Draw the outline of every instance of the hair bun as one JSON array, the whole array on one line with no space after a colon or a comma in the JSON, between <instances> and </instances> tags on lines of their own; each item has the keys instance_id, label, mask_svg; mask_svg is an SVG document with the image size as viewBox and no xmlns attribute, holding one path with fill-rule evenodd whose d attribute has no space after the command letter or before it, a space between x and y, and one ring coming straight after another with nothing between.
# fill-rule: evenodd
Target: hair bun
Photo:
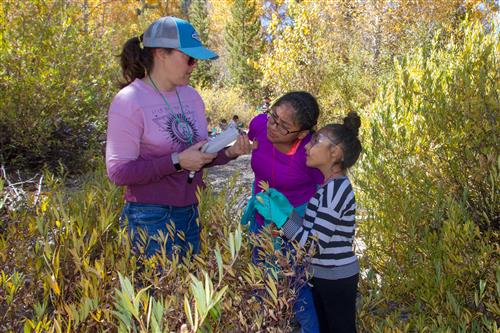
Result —
<instances>
[{"instance_id":1,"label":"hair bun","mask_svg":"<svg viewBox=\"0 0 500 333\"><path fill-rule=\"evenodd\" d=\"M358 136L360 125L361 127L361 120L357 112L352 111L348 113L348 115L343 120L343 124L347 129L351 131L357 136Z\"/></svg>"}]
</instances>

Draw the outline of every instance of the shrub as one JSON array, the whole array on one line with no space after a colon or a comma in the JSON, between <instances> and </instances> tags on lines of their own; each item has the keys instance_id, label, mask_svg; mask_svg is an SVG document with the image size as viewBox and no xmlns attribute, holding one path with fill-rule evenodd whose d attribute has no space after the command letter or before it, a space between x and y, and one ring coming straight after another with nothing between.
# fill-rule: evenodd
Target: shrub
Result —
<instances>
[{"instance_id":1,"label":"shrub","mask_svg":"<svg viewBox=\"0 0 500 333\"><path fill-rule=\"evenodd\" d=\"M357 171L357 184L361 192L361 202L366 210L366 219L359 227L367 246L364 265L372 271L363 288L368 297L361 313L374 313L373 318L363 323L368 331L392 329L418 331L492 332L498 330L500 289L499 246L499 160L498 154L500 107L499 34L485 32L482 26L463 23L463 39L452 41L444 47L439 47L437 42L428 48L419 50L408 56L400 63L396 62L394 76L382 89L377 99L369 109L366 118L370 127L365 133L365 155ZM372 311L373 304L379 304L379 311Z\"/></svg>"},{"instance_id":2,"label":"shrub","mask_svg":"<svg viewBox=\"0 0 500 333\"><path fill-rule=\"evenodd\" d=\"M351 111L359 112L363 108L373 102L376 96L376 86L377 80L375 72L368 66L367 62L368 56L359 46L352 42L347 51L348 56L347 60L332 56L326 64L326 69L318 99L322 109L319 122L323 124L339 122L343 119L344 115Z\"/></svg>"},{"instance_id":3,"label":"shrub","mask_svg":"<svg viewBox=\"0 0 500 333\"><path fill-rule=\"evenodd\" d=\"M234 208L242 190L235 186L235 177L229 180L227 187L215 194L210 187L198 194L200 201L200 219L203 224L201 253L193 260L185 259L181 265L176 257L171 260L161 255L142 261L131 254L127 235L118 227L118 218L123 201L121 190L108 181L102 164L98 169L69 188L64 186L62 180L47 174L41 201L35 208L18 211L11 211L5 232L0 234L0 331L10 331L45 332L49 331L94 332L112 331L157 332L179 331L182 327L192 332L285 332L290 329L291 305L294 295L290 288L295 282L289 278L291 268L283 267L279 284L266 269L251 265L249 239L242 234L239 223L239 212ZM259 239L253 239L272 254L273 242L268 232Z\"/></svg>"},{"instance_id":4,"label":"shrub","mask_svg":"<svg viewBox=\"0 0 500 333\"><path fill-rule=\"evenodd\" d=\"M270 19L266 29L267 38L269 42L268 49L255 65L263 74L262 83L275 95L280 95L292 90L305 90L317 96L325 73L324 59L328 59L332 48L328 38L328 22L323 18L321 6L316 2L288 2L286 6L269 6L270 14ZM286 14L286 20L281 16Z\"/></svg>"},{"instance_id":5,"label":"shrub","mask_svg":"<svg viewBox=\"0 0 500 333\"><path fill-rule=\"evenodd\" d=\"M199 89L199 91L202 97L206 107L206 113L211 119L213 124L217 124L222 119L226 119L228 122L232 119L233 115L238 115L240 120L248 127L250 120L257 114L257 110L250 105L244 102L241 91L237 88L214 88Z\"/></svg>"},{"instance_id":6,"label":"shrub","mask_svg":"<svg viewBox=\"0 0 500 333\"><path fill-rule=\"evenodd\" d=\"M24 1L18 3L8 2L2 6L2 26L6 28L2 35L0 46L0 60L2 64L0 87L0 144L2 148L0 153L2 162L13 168L36 169L46 164L54 170L60 161L67 166L78 165L83 168L90 161L99 147L100 136L104 131L104 117L114 89L111 83L117 81L112 79L114 73L118 73L112 52L107 43L110 33L97 33L82 12L80 5L74 2L48 1Z\"/></svg>"}]
</instances>

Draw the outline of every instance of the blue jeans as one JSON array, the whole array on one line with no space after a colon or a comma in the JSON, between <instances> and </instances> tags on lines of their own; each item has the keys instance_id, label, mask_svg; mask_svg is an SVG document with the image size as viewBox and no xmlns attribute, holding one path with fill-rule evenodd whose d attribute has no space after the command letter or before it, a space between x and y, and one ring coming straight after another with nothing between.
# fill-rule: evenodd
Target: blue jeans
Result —
<instances>
[{"instance_id":1,"label":"blue jeans","mask_svg":"<svg viewBox=\"0 0 500 333\"><path fill-rule=\"evenodd\" d=\"M195 204L183 207L177 207L166 205L148 204L144 204L132 202L127 202L122 212L122 224L126 219L128 222L127 230L132 244L133 251L138 254L144 254L147 258L160 253L164 246L167 256L171 257L175 250L181 257L185 256L188 251L192 249L192 254L197 254L200 250L200 226L197 221L198 215L198 210Z\"/></svg>"},{"instance_id":2,"label":"blue jeans","mask_svg":"<svg viewBox=\"0 0 500 333\"><path fill-rule=\"evenodd\" d=\"M320 333L319 323L313 298L312 288L307 282L296 288L297 295L293 307L294 319L300 324L301 329L301 333ZM262 253L262 249L256 246L254 246L252 250L252 262L256 265L267 265L271 269L279 269L275 264L268 262L273 260L273 255ZM294 264L293 255L295 251L290 243L286 239L280 240L275 241L275 245L278 244L281 251L285 256L287 252L292 252L292 260L291 264L295 266L295 271L299 276L303 276L304 272L304 266ZM254 223L254 228L249 232L256 233L260 233L263 227L258 225L257 223Z\"/></svg>"},{"instance_id":3,"label":"blue jeans","mask_svg":"<svg viewBox=\"0 0 500 333\"><path fill-rule=\"evenodd\" d=\"M320 333L319 324L319 320L318 320L312 292L312 287L307 283L298 289L296 301L293 305L293 310L296 321L300 324L302 333Z\"/></svg>"}]
</instances>

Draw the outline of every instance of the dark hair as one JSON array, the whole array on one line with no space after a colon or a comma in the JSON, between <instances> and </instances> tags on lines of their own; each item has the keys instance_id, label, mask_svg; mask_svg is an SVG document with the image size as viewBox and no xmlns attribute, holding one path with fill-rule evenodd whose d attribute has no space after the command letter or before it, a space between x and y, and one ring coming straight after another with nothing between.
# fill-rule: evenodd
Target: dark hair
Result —
<instances>
[{"instance_id":1,"label":"dark hair","mask_svg":"<svg viewBox=\"0 0 500 333\"><path fill-rule=\"evenodd\" d=\"M314 96L307 92L303 91L295 91L287 93L279 98L271 107L274 107L286 104L290 105L295 111L294 118L295 122L300 126L301 130L312 130L317 123L319 115L319 106L317 101Z\"/></svg>"},{"instance_id":2,"label":"dark hair","mask_svg":"<svg viewBox=\"0 0 500 333\"><path fill-rule=\"evenodd\" d=\"M141 34L140 38L136 36L130 39L125 43L119 56L120 58L120 63L122 70L122 74L125 80L122 84L122 87L126 86L132 82L137 78L141 79L145 77L146 72L150 72L153 66L153 56L151 48L143 47L141 49L141 41L143 37Z\"/></svg>"},{"instance_id":3,"label":"dark hair","mask_svg":"<svg viewBox=\"0 0 500 333\"><path fill-rule=\"evenodd\" d=\"M147 73L149 73L153 67L154 61L153 52L154 48L146 47L141 46L141 41L143 38L143 34L139 37L135 37L131 38L125 43L119 56L120 58L120 63L122 70L122 74L125 80L121 85L122 88L132 83L137 78L141 79L145 77ZM168 54L172 49L163 48Z\"/></svg>"},{"instance_id":4,"label":"dark hair","mask_svg":"<svg viewBox=\"0 0 500 333\"><path fill-rule=\"evenodd\" d=\"M237 115L233 115L233 121L235 119L239 119L239 116Z\"/></svg>"},{"instance_id":5,"label":"dark hair","mask_svg":"<svg viewBox=\"0 0 500 333\"><path fill-rule=\"evenodd\" d=\"M358 137L361 120L359 116L356 112L350 112L343 120L343 124L329 124L322 128L330 138L338 144L342 145L344 155L343 160L341 165L343 169L347 169L354 165L359 157L362 150L362 146Z\"/></svg>"}]
</instances>

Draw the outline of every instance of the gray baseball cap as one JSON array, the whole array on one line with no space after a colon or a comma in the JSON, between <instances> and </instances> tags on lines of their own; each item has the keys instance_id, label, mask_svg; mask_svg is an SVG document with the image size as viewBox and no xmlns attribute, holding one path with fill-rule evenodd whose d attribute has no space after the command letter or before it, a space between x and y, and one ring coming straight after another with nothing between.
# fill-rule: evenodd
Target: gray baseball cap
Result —
<instances>
[{"instance_id":1,"label":"gray baseball cap","mask_svg":"<svg viewBox=\"0 0 500 333\"><path fill-rule=\"evenodd\" d=\"M176 49L196 59L205 60L210 60L217 59L218 55L211 50L203 46L198 34L192 25L188 22L179 18L170 16L166 16L159 19L152 23L145 31L143 37L143 44L145 47L160 48L171 48Z\"/></svg>"}]
</instances>

